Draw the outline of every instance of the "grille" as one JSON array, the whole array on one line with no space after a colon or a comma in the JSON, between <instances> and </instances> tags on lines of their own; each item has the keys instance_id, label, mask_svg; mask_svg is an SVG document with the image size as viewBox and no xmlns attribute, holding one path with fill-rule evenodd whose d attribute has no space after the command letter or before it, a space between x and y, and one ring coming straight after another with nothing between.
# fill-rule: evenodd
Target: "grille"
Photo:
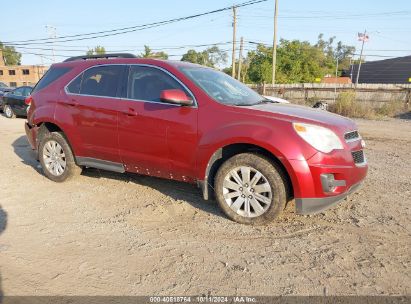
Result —
<instances>
[{"instance_id":1,"label":"grille","mask_svg":"<svg viewBox=\"0 0 411 304\"><path fill-rule=\"evenodd\" d=\"M348 132L344 134L344 138L347 142L356 140L360 138L360 136L358 132L359 131L350 131L352 132Z\"/></svg>"},{"instance_id":2,"label":"grille","mask_svg":"<svg viewBox=\"0 0 411 304\"><path fill-rule=\"evenodd\" d=\"M358 150L360 151L356 151L352 152L352 156L355 164L360 164L365 163L365 156L363 150Z\"/></svg>"}]
</instances>

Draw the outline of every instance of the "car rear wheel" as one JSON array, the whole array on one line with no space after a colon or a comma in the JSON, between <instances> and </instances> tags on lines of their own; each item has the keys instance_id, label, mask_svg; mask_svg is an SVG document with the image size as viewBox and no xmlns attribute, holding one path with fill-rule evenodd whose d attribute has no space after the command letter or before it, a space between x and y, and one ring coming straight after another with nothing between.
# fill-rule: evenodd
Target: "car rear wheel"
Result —
<instances>
[{"instance_id":1,"label":"car rear wheel","mask_svg":"<svg viewBox=\"0 0 411 304\"><path fill-rule=\"evenodd\" d=\"M3 111L6 117L9 118L14 118L16 117L15 114L10 106L11 105L4 105L4 107Z\"/></svg>"},{"instance_id":2,"label":"car rear wheel","mask_svg":"<svg viewBox=\"0 0 411 304\"><path fill-rule=\"evenodd\" d=\"M60 132L54 132L50 133L47 133L41 138L39 148L39 157L44 175L55 182L62 182L81 173L81 168L76 165L72 151L65 137Z\"/></svg>"},{"instance_id":3,"label":"car rear wheel","mask_svg":"<svg viewBox=\"0 0 411 304\"><path fill-rule=\"evenodd\" d=\"M261 155L250 153L244 153L233 156L222 165L217 173L215 180L215 189L217 200L221 208L229 218L239 223L245 224L258 225L265 224L272 221L277 218L285 207L286 201L286 183L280 169L268 159Z\"/></svg>"}]
</instances>

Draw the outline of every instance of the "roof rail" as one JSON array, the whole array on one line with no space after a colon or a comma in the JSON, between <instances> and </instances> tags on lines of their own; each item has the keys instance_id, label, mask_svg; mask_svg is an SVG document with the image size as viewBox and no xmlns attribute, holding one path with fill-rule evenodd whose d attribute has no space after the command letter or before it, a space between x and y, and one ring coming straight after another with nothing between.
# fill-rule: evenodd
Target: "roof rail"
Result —
<instances>
[{"instance_id":1,"label":"roof rail","mask_svg":"<svg viewBox=\"0 0 411 304\"><path fill-rule=\"evenodd\" d=\"M67 62L79 60L100 59L119 58L138 58L134 55L129 53L113 53L109 54L93 55L88 55L71 57L63 61L66 62Z\"/></svg>"}]
</instances>

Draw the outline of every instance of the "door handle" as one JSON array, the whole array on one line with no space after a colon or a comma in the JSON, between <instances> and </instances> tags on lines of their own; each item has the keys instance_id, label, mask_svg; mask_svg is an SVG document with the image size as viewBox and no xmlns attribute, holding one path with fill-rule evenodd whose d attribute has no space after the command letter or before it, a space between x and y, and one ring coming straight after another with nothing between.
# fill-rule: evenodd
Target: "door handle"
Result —
<instances>
[{"instance_id":1,"label":"door handle","mask_svg":"<svg viewBox=\"0 0 411 304\"><path fill-rule=\"evenodd\" d=\"M128 116L137 116L138 114L133 108L129 108L128 111L123 111L122 113Z\"/></svg>"},{"instance_id":2,"label":"door handle","mask_svg":"<svg viewBox=\"0 0 411 304\"><path fill-rule=\"evenodd\" d=\"M72 100L66 103L68 106L75 107L79 105L75 100Z\"/></svg>"}]
</instances>

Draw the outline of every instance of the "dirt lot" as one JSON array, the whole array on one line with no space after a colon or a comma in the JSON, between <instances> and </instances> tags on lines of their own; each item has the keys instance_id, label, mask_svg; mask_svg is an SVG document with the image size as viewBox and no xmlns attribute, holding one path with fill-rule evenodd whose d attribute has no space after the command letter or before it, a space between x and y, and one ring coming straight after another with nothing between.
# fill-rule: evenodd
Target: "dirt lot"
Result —
<instances>
[{"instance_id":1,"label":"dirt lot","mask_svg":"<svg viewBox=\"0 0 411 304\"><path fill-rule=\"evenodd\" d=\"M1 287L5 295L194 295L202 294L221 295L289 295L377 295L382 294L411 295L411 120L357 121L367 144L367 154L370 165L369 175L362 188L335 208L314 216L298 216L294 214L293 206L289 206L280 220L264 227L250 227L237 224L225 218L214 202L203 201L197 188L180 183L135 175L123 175L88 169L76 180L61 184L53 183L40 174L38 164L33 158L23 131L24 119L9 120L0 115L0 261Z\"/></svg>"}]
</instances>

